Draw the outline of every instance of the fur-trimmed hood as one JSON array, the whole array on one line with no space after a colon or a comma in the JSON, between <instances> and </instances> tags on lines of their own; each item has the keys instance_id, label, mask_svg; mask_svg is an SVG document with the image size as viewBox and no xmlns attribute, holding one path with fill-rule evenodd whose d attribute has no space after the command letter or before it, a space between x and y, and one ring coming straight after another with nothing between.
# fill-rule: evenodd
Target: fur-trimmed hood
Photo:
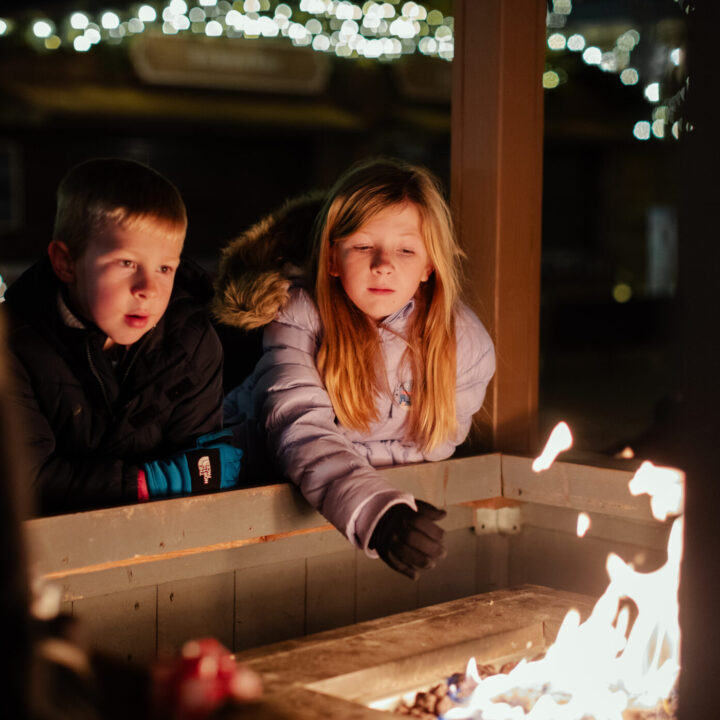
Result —
<instances>
[{"instance_id":1,"label":"fur-trimmed hood","mask_svg":"<svg viewBox=\"0 0 720 720\"><path fill-rule=\"evenodd\" d=\"M291 281L304 276L304 268L311 252L313 223L326 197L325 192L317 191L288 201L275 212L266 217L233 240L222 250L211 313L218 322L245 330L255 329L270 323L288 300Z\"/></svg>"}]
</instances>

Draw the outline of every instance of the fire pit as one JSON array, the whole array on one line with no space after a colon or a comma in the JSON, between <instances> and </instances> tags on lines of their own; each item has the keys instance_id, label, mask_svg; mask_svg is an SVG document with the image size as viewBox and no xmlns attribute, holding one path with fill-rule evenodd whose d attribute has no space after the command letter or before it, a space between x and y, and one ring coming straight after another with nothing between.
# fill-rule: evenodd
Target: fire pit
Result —
<instances>
[{"instance_id":1,"label":"fire pit","mask_svg":"<svg viewBox=\"0 0 720 720\"><path fill-rule=\"evenodd\" d=\"M673 718L675 709L672 700L678 678L680 634L677 597L682 543L683 474L645 461L627 486L631 495L649 494L653 516L662 521L674 516L667 546L667 561L655 571L640 573L614 553L607 556L606 567L610 582L596 604L585 597L535 586L480 595L330 632L238 656L264 676L269 696L257 710L259 717L371 717L365 713L396 707L404 694L436 688L444 697L423 695L428 704L412 707L421 718L441 714L449 720L473 719L494 720L552 720ZM471 657L463 685L466 702L453 707L446 702L442 681L461 672ZM568 430L558 425L547 444L547 465L532 468L539 472L549 467L557 453L572 444ZM515 662L508 674L477 672L477 665L500 667ZM577 536L584 536L592 522L586 513L578 514Z\"/></svg>"},{"instance_id":2,"label":"fire pit","mask_svg":"<svg viewBox=\"0 0 720 720\"><path fill-rule=\"evenodd\" d=\"M379 712L389 712L403 694L428 688L456 672L464 670L469 658L474 656L479 664L501 665L525 657L534 658L553 642L564 617L570 609L576 608L584 619L589 615L595 600L586 596L537 586L524 587L488 593L440 604L238 654L237 659L248 664L263 676L266 696L259 705L241 710L242 718L377 718Z\"/></svg>"}]
</instances>

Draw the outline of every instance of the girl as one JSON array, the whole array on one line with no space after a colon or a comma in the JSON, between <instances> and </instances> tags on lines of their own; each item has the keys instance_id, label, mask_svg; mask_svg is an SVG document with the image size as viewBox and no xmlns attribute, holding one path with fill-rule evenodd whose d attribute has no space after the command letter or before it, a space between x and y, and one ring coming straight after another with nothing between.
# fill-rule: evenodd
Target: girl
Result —
<instances>
[{"instance_id":1,"label":"girl","mask_svg":"<svg viewBox=\"0 0 720 720\"><path fill-rule=\"evenodd\" d=\"M391 567L411 577L443 555L442 532L435 524L445 513L389 486L375 467L448 458L469 433L473 414L480 409L495 366L493 343L480 321L459 299L459 264L462 254L454 237L449 210L434 179L426 170L393 160L376 160L355 165L339 179L326 198L314 223L312 253L304 274L295 266L302 252L292 247L287 232L297 232L296 213L307 212L308 202L286 206L279 216L264 221L224 251L215 309L219 321L249 329L268 323L263 336L263 354L251 376L225 399L226 424L256 418L266 434L268 449L282 472L298 485L308 502L370 556L380 555Z\"/></svg>"}]
</instances>

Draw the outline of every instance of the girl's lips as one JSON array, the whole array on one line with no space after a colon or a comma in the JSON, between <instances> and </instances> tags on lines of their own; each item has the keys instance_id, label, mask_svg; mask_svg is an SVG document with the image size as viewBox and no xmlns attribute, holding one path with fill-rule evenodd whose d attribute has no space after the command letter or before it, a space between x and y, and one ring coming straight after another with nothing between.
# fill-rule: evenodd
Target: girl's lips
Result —
<instances>
[{"instance_id":1,"label":"girl's lips","mask_svg":"<svg viewBox=\"0 0 720 720\"><path fill-rule=\"evenodd\" d=\"M374 294L379 294L383 295L386 294L390 294L394 292L394 290L387 288L369 288L368 291Z\"/></svg>"},{"instance_id":2,"label":"girl's lips","mask_svg":"<svg viewBox=\"0 0 720 720\"><path fill-rule=\"evenodd\" d=\"M144 315L140 315L126 314L125 317L125 321L128 326L135 328L144 328L148 321L148 317Z\"/></svg>"}]
</instances>

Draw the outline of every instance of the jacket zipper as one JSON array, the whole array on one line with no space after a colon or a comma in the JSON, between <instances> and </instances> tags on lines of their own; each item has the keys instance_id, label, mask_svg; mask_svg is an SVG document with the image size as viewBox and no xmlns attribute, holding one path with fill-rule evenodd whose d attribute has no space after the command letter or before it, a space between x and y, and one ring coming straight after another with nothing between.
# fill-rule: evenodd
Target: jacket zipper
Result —
<instances>
[{"instance_id":1,"label":"jacket zipper","mask_svg":"<svg viewBox=\"0 0 720 720\"><path fill-rule=\"evenodd\" d=\"M141 348L146 343L154 328L146 333L140 341L140 344L133 348L133 353L127 365L120 381L120 386L126 381L130 371L133 366Z\"/></svg>"},{"instance_id":2,"label":"jacket zipper","mask_svg":"<svg viewBox=\"0 0 720 720\"><path fill-rule=\"evenodd\" d=\"M102 393L108 409L114 418L114 413L108 397L106 388L96 368L91 354L89 341L86 341L86 354L91 371L101 387ZM147 338L151 334L152 330L144 336L140 342L141 344L134 348L134 352L123 374L120 384L122 385L128 377L130 371L133 366L138 354L139 349L147 342Z\"/></svg>"},{"instance_id":3,"label":"jacket zipper","mask_svg":"<svg viewBox=\"0 0 720 720\"><path fill-rule=\"evenodd\" d=\"M90 368L101 388L106 405L111 415L113 415L112 407L109 401L106 388L98 372L91 356L90 345L89 341L86 341L86 354Z\"/></svg>"}]
</instances>

